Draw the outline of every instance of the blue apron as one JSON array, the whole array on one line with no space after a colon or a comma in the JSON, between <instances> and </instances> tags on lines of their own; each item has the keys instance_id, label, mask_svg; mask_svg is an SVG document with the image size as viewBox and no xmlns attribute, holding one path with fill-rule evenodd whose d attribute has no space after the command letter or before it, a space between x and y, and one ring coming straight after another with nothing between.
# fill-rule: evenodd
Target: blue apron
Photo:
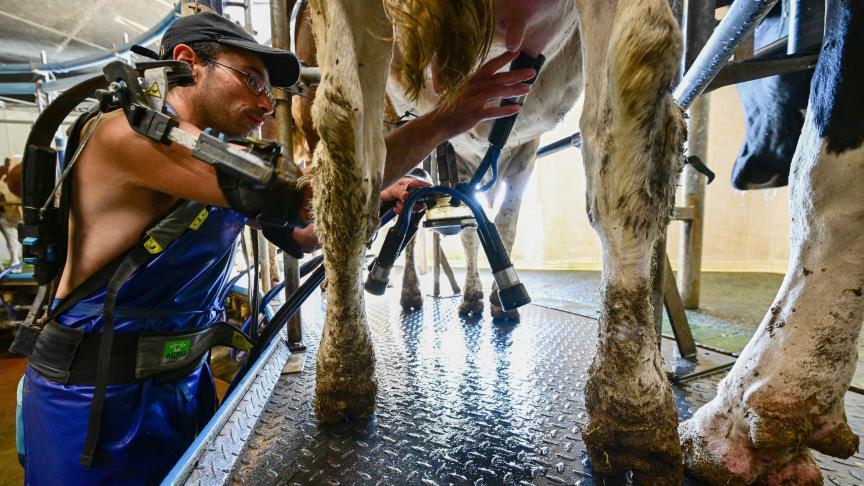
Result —
<instances>
[{"instance_id":1,"label":"blue apron","mask_svg":"<svg viewBox=\"0 0 864 486\"><path fill-rule=\"evenodd\" d=\"M94 387L58 384L47 379L29 367L25 373L23 391L23 410L25 457L25 485L155 484L159 483L214 413L217 403L213 378L207 363L184 378L168 383L149 380L134 384L108 386L103 413L101 432L93 467L83 467L78 462L84 446ZM242 231L247 218L227 208L208 207L209 215L197 231L190 230L148 264L134 273L119 292L115 314L116 332L165 332L206 327L219 318L223 309L219 297L229 278L238 234ZM103 288L55 318L59 324L91 332L102 332Z\"/></svg>"}]
</instances>

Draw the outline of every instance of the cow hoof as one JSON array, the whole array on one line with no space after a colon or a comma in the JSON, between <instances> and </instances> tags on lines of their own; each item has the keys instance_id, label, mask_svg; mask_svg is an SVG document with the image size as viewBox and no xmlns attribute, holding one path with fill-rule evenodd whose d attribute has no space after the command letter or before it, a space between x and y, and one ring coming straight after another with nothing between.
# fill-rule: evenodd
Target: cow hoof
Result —
<instances>
[{"instance_id":1,"label":"cow hoof","mask_svg":"<svg viewBox=\"0 0 864 486\"><path fill-rule=\"evenodd\" d=\"M403 293L400 300L400 304L404 312L409 313L417 311L422 309L423 305L423 298L419 293L415 295L408 295Z\"/></svg>"},{"instance_id":2,"label":"cow hoof","mask_svg":"<svg viewBox=\"0 0 864 486\"><path fill-rule=\"evenodd\" d=\"M484 309L484 305L482 295L473 295L471 296L465 295L458 308L458 312L460 316L478 315L482 315Z\"/></svg>"},{"instance_id":3,"label":"cow hoof","mask_svg":"<svg viewBox=\"0 0 864 486\"><path fill-rule=\"evenodd\" d=\"M358 376L334 376L327 380L319 373L316 384L316 400L315 404L316 418L322 423L335 423L367 418L374 413L377 395L377 383L372 375Z\"/></svg>"},{"instance_id":4,"label":"cow hoof","mask_svg":"<svg viewBox=\"0 0 864 486\"><path fill-rule=\"evenodd\" d=\"M632 470L637 484L681 485L683 481L682 455L677 433L678 419L671 388L661 368L661 358L653 338L656 334L652 327L632 328L625 329L634 334L622 339L618 333L621 326L612 325L601 317L601 327L606 332L600 336L596 354L590 368L585 388L585 401L588 420L583 429L583 438L594 471L603 476L619 476ZM646 312L643 308L633 315L640 315Z\"/></svg>"},{"instance_id":5,"label":"cow hoof","mask_svg":"<svg viewBox=\"0 0 864 486\"><path fill-rule=\"evenodd\" d=\"M807 447L835 457L847 458L858 451L859 439L851 430L843 417L838 417L821 426L807 413L811 407L798 400L789 400L789 394L776 396L760 389L752 392L737 407L726 407L723 392L711 402L696 412L694 417L678 426L684 456L684 464L689 474L711 484L754 484L807 486L822 484L822 476ZM717 406L729 410L719 414ZM819 419L825 419L827 415L820 415Z\"/></svg>"},{"instance_id":6,"label":"cow hoof","mask_svg":"<svg viewBox=\"0 0 864 486\"><path fill-rule=\"evenodd\" d=\"M591 465L596 474L602 476L617 476L632 471L638 484L651 485L655 484L672 485L680 485L683 481L683 469L681 463L681 452L675 428L676 419L666 420L658 414L657 420L635 420L632 424L610 414L606 415L598 414L592 417L584 428L583 436L591 461Z\"/></svg>"},{"instance_id":7,"label":"cow hoof","mask_svg":"<svg viewBox=\"0 0 864 486\"><path fill-rule=\"evenodd\" d=\"M514 309L509 311L506 311L501 307L493 304L491 307L491 313L493 320L498 321L516 323L520 322L520 315L518 309Z\"/></svg>"},{"instance_id":8,"label":"cow hoof","mask_svg":"<svg viewBox=\"0 0 864 486\"><path fill-rule=\"evenodd\" d=\"M684 464L688 474L709 484L743 485L748 484L769 485L814 486L823 484L821 471L813 459L808 449L802 448L790 453L772 449L762 450L753 448L744 437L734 433L717 436L713 430L700 430L699 424L692 419L679 425L679 432L684 458Z\"/></svg>"}]
</instances>

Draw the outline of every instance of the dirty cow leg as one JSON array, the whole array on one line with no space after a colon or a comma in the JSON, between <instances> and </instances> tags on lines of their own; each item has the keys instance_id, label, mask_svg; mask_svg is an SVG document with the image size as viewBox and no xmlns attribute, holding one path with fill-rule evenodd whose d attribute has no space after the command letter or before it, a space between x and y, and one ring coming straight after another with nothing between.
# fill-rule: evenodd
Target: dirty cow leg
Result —
<instances>
[{"instance_id":1,"label":"dirty cow leg","mask_svg":"<svg viewBox=\"0 0 864 486\"><path fill-rule=\"evenodd\" d=\"M533 169L540 138L528 142L512 150L508 166L508 173L499 183L506 182L507 193L501 208L495 219L495 223L502 239L505 250L510 254L515 240L518 219L523 195ZM518 322L520 317L518 310L504 311L499 300L497 284L494 284L489 296L492 317L496 319L505 319Z\"/></svg>"},{"instance_id":2,"label":"dirty cow leg","mask_svg":"<svg viewBox=\"0 0 864 486\"><path fill-rule=\"evenodd\" d=\"M790 181L791 190L792 236L789 268L775 301L727 377L720 383L717 396L679 427L687 471L712 484L767 484L822 485L821 474L807 447L832 456L847 458L858 451L859 439L848 427L844 410L844 396L853 375L857 356L857 342L864 312L864 199L860 196L864 181L864 125L861 119L864 94L864 3L836 0L829 3L826 39L814 77L809 107L793 163Z\"/></svg>"},{"instance_id":3,"label":"dirty cow leg","mask_svg":"<svg viewBox=\"0 0 864 486\"><path fill-rule=\"evenodd\" d=\"M418 234L407 244L405 249L403 277L400 303L404 311L408 312L421 309L423 305L423 300L419 285L419 281L416 268L415 259L415 246L417 239L422 236Z\"/></svg>"},{"instance_id":4,"label":"dirty cow leg","mask_svg":"<svg viewBox=\"0 0 864 486\"><path fill-rule=\"evenodd\" d=\"M591 366L585 392L588 421L583 434L594 470L601 474L619 474L632 469L643 484L680 484L682 480L681 452L676 431L677 417L670 386L663 371L650 300L650 265L653 245L670 219L674 204L674 191L679 168L684 130L682 114L671 98L669 87L677 68L680 51L680 33L666 0L631 0L605 1L579 0L586 64L586 88L585 103L580 124L584 138L583 153L588 184L587 199L589 220L601 239L603 260L602 302L597 351Z\"/></svg>"},{"instance_id":5,"label":"dirty cow leg","mask_svg":"<svg viewBox=\"0 0 864 486\"><path fill-rule=\"evenodd\" d=\"M374 411L377 389L374 373L375 360L364 309L361 269L366 241L377 226L378 193L382 176L385 150L381 124L386 76L392 50L392 30L380 2L315 0L310 2L313 31L318 42L318 59L322 75L312 112L314 125L321 139L315 151L313 175L315 193L314 204L317 231L323 247L328 284L325 322L317 360L316 415L321 422L328 422L368 416Z\"/></svg>"}]
</instances>

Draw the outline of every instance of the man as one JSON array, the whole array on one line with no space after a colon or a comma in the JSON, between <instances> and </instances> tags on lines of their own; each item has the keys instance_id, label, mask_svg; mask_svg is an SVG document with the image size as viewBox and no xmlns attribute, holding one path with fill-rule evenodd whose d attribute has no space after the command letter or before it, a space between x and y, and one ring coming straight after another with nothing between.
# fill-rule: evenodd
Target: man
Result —
<instances>
[{"instance_id":1,"label":"man","mask_svg":"<svg viewBox=\"0 0 864 486\"><path fill-rule=\"evenodd\" d=\"M188 148L157 143L135 133L119 109L88 122L80 132L92 132L72 170L68 257L57 291L58 301L70 296L95 273L133 248L141 239L142 232L184 200L207 204L201 221L128 278L117 295L113 323L116 335L208 329L222 311L217 298L228 278L237 237L250 216L232 208L232 197L214 168L190 156ZM30 484L90 484L109 483L152 484L160 481L211 417L217 405L213 379L205 359L184 375L109 384L99 416L102 420L93 440L91 407L95 389L92 383L57 383L30 365L24 379L25 483ZM178 19L163 36L161 56L190 64L196 84L171 89L166 98L168 111L176 117L182 130L195 134L208 127L232 137L242 137L259 127L273 109L270 86L287 87L296 82L298 65L292 53L262 46L236 25L216 14L204 13ZM463 103L455 103L431 116L411 122L388 137L388 184L404 174L452 132L453 127L468 129L484 119L502 115L486 105L505 97L520 95L527 90L515 84L534 75L500 80L488 66L466 88ZM104 332L105 285L52 316L58 327L80 330L98 336ZM290 253L314 246L314 236L307 232L299 246L289 228L265 227L265 234ZM382 193L382 198L404 200L407 190L421 182L403 179ZM307 223L308 190L294 220L296 226ZM86 450L91 441L95 454L88 458Z\"/></svg>"}]
</instances>

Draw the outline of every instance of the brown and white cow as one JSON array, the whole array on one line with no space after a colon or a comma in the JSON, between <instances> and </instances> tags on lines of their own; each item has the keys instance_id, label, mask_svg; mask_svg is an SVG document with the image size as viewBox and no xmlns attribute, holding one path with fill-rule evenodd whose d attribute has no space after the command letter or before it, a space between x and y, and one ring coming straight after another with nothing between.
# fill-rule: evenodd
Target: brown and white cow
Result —
<instances>
[{"instance_id":1,"label":"brown and white cow","mask_svg":"<svg viewBox=\"0 0 864 486\"><path fill-rule=\"evenodd\" d=\"M584 85L582 77L582 49L575 0L536 0L529 2L498 2L497 20L503 24L520 22L527 25L515 25L516 30L524 29L522 49L530 55L544 54L546 61L522 109L508 141L499 159L499 181L487 194L490 201L494 200L499 190L506 186L505 198L495 220L508 254L513 247L522 197L533 169L540 135L555 127L573 106L581 94ZM479 240L475 229L464 229L461 234L466 257L466 274L459 314L481 313L483 309L483 291L477 259ZM458 169L463 182L472 176L486 153L492 122L484 122L473 129L452 139L458 159ZM405 268L403 274L401 303L404 309L417 309L423 304L413 257L413 241L406 250ZM403 87L392 84L388 92L398 113L408 111L423 113L432 109L440 100L430 85L421 91L416 104L405 99ZM502 311L496 290L493 286L490 296L493 317L505 317L518 321L518 311ZM495 37L488 58L494 57L505 51L507 40L500 30Z\"/></svg>"},{"instance_id":2,"label":"brown and white cow","mask_svg":"<svg viewBox=\"0 0 864 486\"><path fill-rule=\"evenodd\" d=\"M21 182L22 165L19 157L6 157L0 169L0 208L0 232L3 236L10 259L10 267L21 263L22 250L18 239L17 224L22 218L20 202L22 193Z\"/></svg>"},{"instance_id":3,"label":"brown and white cow","mask_svg":"<svg viewBox=\"0 0 864 486\"><path fill-rule=\"evenodd\" d=\"M677 419L669 385L662 372L649 295L651 249L670 217L684 131L681 111L673 103L669 87L676 71L680 50L680 34L666 0L577 0L587 93L582 121L590 219L603 243L603 311L597 357L592 367L586 397L590 420L584 435L596 471L603 472L636 470L653 484L681 482L681 454L676 433ZM385 86L394 37L410 55L409 74L419 78L432 56L438 43L452 41L435 30L449 24L464 8L491 9L492 1L429 0L380 2L316 0L311 3L312 19L322 77L311 115L321 140L314 154L315 211L329 281L325 325L318 357L317 414L323 422L372 414L375 401L374 358L363 308L363 291L360 279L364 243L375 228L376 195L384 164L382 125ZM508 28L507 22L521 23L521 32L545 28L541 20L551 4L573 7L573 2L546 0L519 2L497 1L499 26ZM524 42L528 36L514 36L507 46L513 49L531 50ZM476 55L477 47L450 42L449 49L462 48ZM424 30L402 24L405 19L423 23ZM509 6L522 15L499 15ZM385 8L402 12L408 15L386 15ZM422 45L416 52L403 46Z\"/></svg>"},{"instance_id":4,"label":"brown and white cow","mask_svg":"<svg viewBox=\"0 0 864 486\"><path fill-rule=\"evenodd\" d=\"M864 3L858 0L830 0L827 5L826 37L813 79L808 109L790 173L792 229L789 268L775 301L727 377L720 383L717 396L679 427L687 471L712 484L779 484L822 485L821 472L811 457L810 448L842 459L858 452L859 438L848 428L844 408L844 396L852 378L857 358L857 343L864 313L864 178L864 20Z\"/></svg>"}]
</instances>

